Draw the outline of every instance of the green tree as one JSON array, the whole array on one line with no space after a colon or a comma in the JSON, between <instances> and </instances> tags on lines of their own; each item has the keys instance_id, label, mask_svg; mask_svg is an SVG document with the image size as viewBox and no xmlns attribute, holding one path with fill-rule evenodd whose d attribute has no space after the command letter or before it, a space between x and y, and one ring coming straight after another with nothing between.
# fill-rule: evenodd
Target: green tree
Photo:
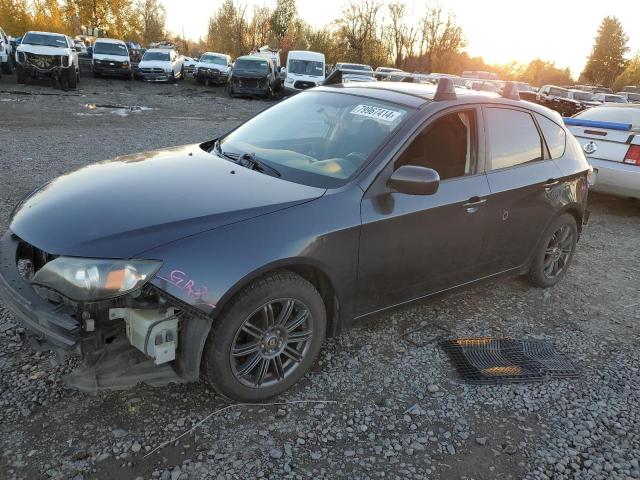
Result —
<instances>
[{"instance_id":1,"label":"green tree","mask_svg":"<svg viewBox=\"0 0 640 480\"><path fill-rule=\"evenodd\" d=\"M573 83L570 72L568 68L563 69L556 67L554 62L545 61L540 59L536 59L531 61L520 75L520 80L536 86L541 86L547 84L564 85L568 85Z\"/></svg>"},{"instance_id":2,"label":"green tree","mask_svg":"<svg viewBox=\"0 0 640 480\"><path fill-rule=\"evenodd\" d=\"M640 51L628 62L628 64L624 71L617 77L614 83L614 87L615 91L620 91L626 86L640 86Z\"/></svg>"},{"instance_id":3,"label":"green tree","mask_svg":"<svg viewBox=\"0 0 640 480\"><path fill-rule=\"evenodd\" d=\"M163 5L156 0L139 0L135 6L136 16L139 20L139 34L140 40L144 45L164 39L166 35L165 29L166 15L166 11Z\"/></svg>"},{"instance_id":4,"label":"green tree","mask_svg":"<svg viewBox=\"0 0 640 480\"><path fill-rule=\"evenodd\" d=\"M33 19L28 0L0 0L0 23L7 35L16 36L21 36L33 26Z\"/></svg>"},{"instance_id":5,"label":"green tree","mask_svg":"<svg viewBox=\"0 0 640 480\"><path fill-rule=\"evenodd\" d=\"M343 8L341 19L337 20L339 42L344 46L344 60L360 63L370 64L374 67L386 62L389 55L379 36L379 31L378 19L382 6L381 0L353 0Z\"/></svg>"},{"instance_id":6,"label":"green tree","mask_svg":"<svg viewBox=\"0 0 640 480\"><path fill-rule=\"evenodd\" d=\"M278 48L280 48L283 41L289 32L289 30L297 16L297 9L295 0L277 0L276 6L271 16L270 23L271 29L278 43Z\"/></svg>"},{"instance_id":7,"label":"green tree","mask_svg":"<svg viewBox=\"0 0 640 480\"><path fill-rule=\"evenodd\" d=\"M208 48L214 51L228 54L235 58L242 55L247 54L250 48L246 42L245 33L247 28L246 13L246 5L237 4L232 0L225 0L214 15L209 22L207 41Z\"/></svg>"},{"instance_id":8,"label":"green tree","mask_svg":"<svg viewBox=\"0 0 640 480\"><path fill-rule=\"evenodd\" d=\"M592 51L587 61L585 68L580 77L580 81L603 85L608 87L612 86L614 81L624 69L626 65L625 55L628 50L627 44L628 38L622 27L621 23L617 17L606 16L603 20L598 29L598 31Z\"/></svg>"}]
</instances>

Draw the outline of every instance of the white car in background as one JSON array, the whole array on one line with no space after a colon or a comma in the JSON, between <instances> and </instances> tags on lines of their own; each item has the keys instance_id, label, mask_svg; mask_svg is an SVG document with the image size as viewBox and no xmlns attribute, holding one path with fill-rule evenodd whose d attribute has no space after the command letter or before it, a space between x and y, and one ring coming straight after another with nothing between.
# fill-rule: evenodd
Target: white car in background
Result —
<instances>
[{"instance_id":1,"label":"white car in background","mask_svg":"<svg viewBox=\"0 0 640 480\"><path fill-rule=\"evenodd\" d=\"M179 79L184 79L184 57L178 54L174 49L162 48L153 48L146 51L138 65L137 76L143 80L148 81L164 81L173 82Z\"/></svg>"},{"instance_id":2,"label":"white car in background","mask_svg":"<svg viewBox=\"0 0 640 480\"><path fill-rule=\"evenodd\" d=\"M617 92L616 96L617 95L618 95L624 98L630 103L640 103L640 93L628 92Z\"/></svg>"},{"instance_id":3,"label":"white car in background","mask_svg":"<svg viewBox=\"0 0 640 480\"><path fill-rule=\"evenodd\" d=\"M323 53L308 51L299 51L293 50L288 52L284 85L285 91L288 95L294 93L322 84L325 78L325 56Z\"/></svg>"},{"instance_id":4,"label":"white car in background","mask_svg":"<svg viewBox=\"0 0 640 480\"><path fill-rule=\"evenodd\" d=\"M92 69L94 76L98 77L103 75L118 76L128 80L132 78L132 66L128 48L124 42L116 39L102 38L98 38L93 46Z\"/></svg>"},{"instance_id":5,"label":"white car in background","mask_svg":"<svg viewBox=\"0 0 640 480\"><path fill-rule=\"evenodd\" d=\"M231 56L225 54L213 52L207 52L202 54L195 68L194 76L197 83L206 85L210 84L219 85L227 84L232 68Z\"/></svg>"},{"instance_id":6,"label":"white car in background","mask_svg":"<svg viewBox=\"0 0 640 480\"><path fill-rule=\"evenodd\" d=\"M189 76L195 72L195 68L199 60L191 57L184 56L184 63L183 61L185 75Z\"/></svg>"},{"instance_id":7,"label":"white car in background","mask_svg":"<svg viewBox=\"0 0 640 480\"><path fill-rule=\"evenodd\" d=\"M565 119L565 123L581 145L589 162L594 169L595 175L595 184L590 188L595 191L620 197L628 197L640 199L640 105L619 103L597 106L581 112L571 118Z\"/></svg>"},{"instance_id":8,"label":"white car in background","mask_svg":"<svg viewBox=\"0 0 640 480\"><path fill-rule=\"evenodd\" d=\"M602 103L628 103L626 98L618 94L611 94L602 92L594 94L594 99Z\"/></svg>"},{"instance_id":9,"label":"white car in background","mask_svg":"<svg viewBox=\"0 0 640 480\"><path fill-rule=\"evenodd\" d=\"M12 73L13 67L13 49L8 37L2 28L0 28L0 69L2 73L6 73L8 74Z\"/></svg>"}]
</instances>

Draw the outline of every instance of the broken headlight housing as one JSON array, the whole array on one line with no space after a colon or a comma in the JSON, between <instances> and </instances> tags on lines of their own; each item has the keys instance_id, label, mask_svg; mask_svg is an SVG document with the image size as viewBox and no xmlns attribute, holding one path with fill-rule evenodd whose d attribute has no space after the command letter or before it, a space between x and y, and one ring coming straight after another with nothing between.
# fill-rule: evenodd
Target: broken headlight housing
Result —
<instances>
[{"instance_id":1,"label":"broken headlight housing","mask_svg":"<svg viewBox=\"0 0 640 480\"><path fill-rule=\"evenodd\" d=\"M58 257L44 265L33 277L32 283L52 289L72 300L79 301L95 301L109 299L129 293L143 286L161 267L162 262L153 260L120 260L67 257Z\"/></svg>"}]
</instances>

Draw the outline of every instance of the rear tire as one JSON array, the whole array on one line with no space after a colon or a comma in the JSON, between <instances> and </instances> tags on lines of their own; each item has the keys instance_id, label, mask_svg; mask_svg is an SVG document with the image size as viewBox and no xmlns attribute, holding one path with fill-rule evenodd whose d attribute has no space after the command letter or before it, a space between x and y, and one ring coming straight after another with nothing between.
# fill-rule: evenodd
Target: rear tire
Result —
<instances>
[{"instance_id":1,"label":"rear tire","mask_svg":"<svg viewBox=\"0 0 640 480\"><path fill-rule=\"evenodd\" d=\"M24 70L20 65L16 65L16 67L17 83L22 84L26 84L27 82L27 78L26 74Z\"/></svg>"},{"instance_id":2,"label":"rear tire","mask_svg":"<svg viewBox=\"0 0 640 480\"><path fill-rule=\"evenodd\" d=\"M565 275L573 257L578 236L576 221L570 213L564 213L551 223L545 232L538 246L528 274L530 282L534 285L543 288L548 288L557 284Z\"/></svg>"},{"instance_id":3,"label":"rear tire","mask_svg":"<svg viewBox=\"0 0 640 480\"><path fill-rule=\"evenodd\" d=\"M2 73L7 74L12 74L13 72L13 64L11 56L9 56L7 62L2 63L1 65L1 69Z\"/></svg>"},{"instance_id":4,"label":"rear tire","mask_svg":"<svg viewBox=\"0 0 640 480\"><path fill-rule=\"evenodd\" d=\"M284 392L300 379L314 363L325 337L326 323L325 307L321 296L311 283L292 272L280 271L256 280L246 287L226 306L221 314L215 321L207 341L202 359L204 376L217 392L231 399L242 402L259 402Z\"/></svg>"},{"instance_id":5,"label":"rear tire","mask_svg":"<svg viewBox=\"0 0 640 480\"><path fill-rule=\"evenodd\" d=\"M78 74L75 69L69 69L67 74L68 78L68 88L73 90L77 88L78 78Z\"/></svg>"}]
</instances>

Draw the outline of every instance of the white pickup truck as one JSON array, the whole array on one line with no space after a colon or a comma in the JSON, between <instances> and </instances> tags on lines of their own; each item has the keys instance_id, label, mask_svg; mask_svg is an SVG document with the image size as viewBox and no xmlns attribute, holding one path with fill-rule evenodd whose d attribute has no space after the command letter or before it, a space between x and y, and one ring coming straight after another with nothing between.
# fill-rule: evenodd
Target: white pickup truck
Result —
<instances>
[{"instance_id":1,"label":"white pickup truck","mask_svg":"<svg viewBox=\"0 0 640 480\"><path fill-rule=\"evenodd\" d=\"M61 34L46 32L29 31L25 34L16 50L16 71L18 83L25 83L31 78L45 77L52 78L62 86L75 89L79 80L79 71L77 50L80 48L74 46L70 37Z\"/></svg>"},{"instance_id":2,"label":"white pickup truck","mask_svg":"<svg viewBox=\"0 0 640 480\"><path fill-rule=\"evenodd\" d=\"M640 105L618 103L603 105L585 110L571 118L564 118L565 123L581 145L589 162L594 169L595 177L595 184L590 188L595 191L620 197L628 197L640 199Z\"/></svg>"},{"instance_id":3,"label":"white pickup truck","mask_svg":"<svg viewBox=\"0 0 640 480\"><path fill-rule=\"evenodd\" d=\"M138 65L137 76L143 80L148 81L164 81L173 82L179 79L184 79L184 57L178 54L174 49L166 48L153 48L146 51Z\"/></svg>"},{"instance_id":4,"label":"white pickup truck","mask_svg":"<svg viewBox=\"0 0 640 480\"><path fill-rule=\"evenodd\" d=\"M2 73L6 73L8 74L12 73L13 65L13 52L12 47L7 36L2 28L0 28L0 69Z\"/></svg>"}]
</instances>

